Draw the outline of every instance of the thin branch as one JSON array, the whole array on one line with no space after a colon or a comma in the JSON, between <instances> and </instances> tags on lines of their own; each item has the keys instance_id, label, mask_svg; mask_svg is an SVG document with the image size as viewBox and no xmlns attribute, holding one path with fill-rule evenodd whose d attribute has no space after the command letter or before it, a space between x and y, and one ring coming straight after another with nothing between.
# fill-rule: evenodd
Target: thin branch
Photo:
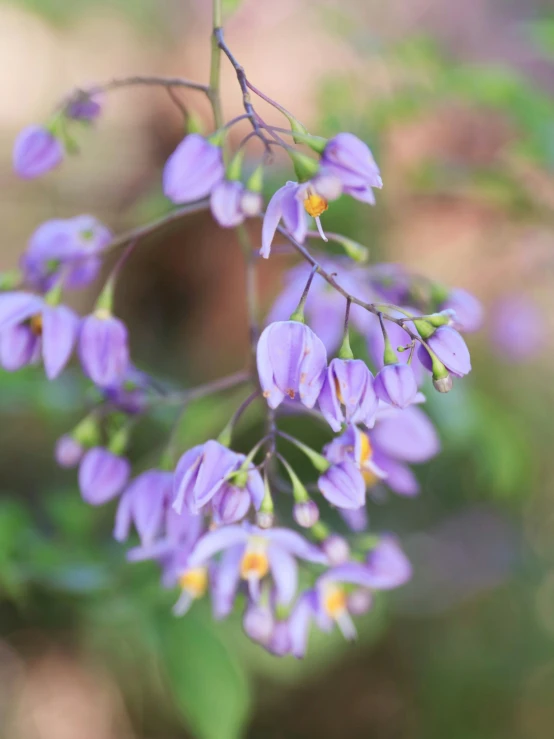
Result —
<instances>
[{"instance_id":1,"label":"thin branch","mask_svg":"<svg viewBox=\"0 0 554 739\"><path fill-rule=\"evenodd\" d=\"M242 370L235 373L213 381L184 391L171 393L164 396L158 397L152 400L152 405L187 405L191 402L215 393L223 391L252 381L252 376L250 371L246 370Z\"/></svg>"},{"instance_id":2,"label":"thin branch","mask_svg":"<svg viewBox=\"0 0 554 739\"><path fill-rule=\"evenodd\" d=\"M149 76L136 75L131 77L115 78L104 83L94 85L88 88L77 88L65 98L63 105L64 107L75 98L84 94L91 96L126 87L146 86L149 87L162 87L166 88L179 87L185 88L202 92L207 95L210 89L207 85L183 78L175 77Z\"/></svg>"}]
</instances>

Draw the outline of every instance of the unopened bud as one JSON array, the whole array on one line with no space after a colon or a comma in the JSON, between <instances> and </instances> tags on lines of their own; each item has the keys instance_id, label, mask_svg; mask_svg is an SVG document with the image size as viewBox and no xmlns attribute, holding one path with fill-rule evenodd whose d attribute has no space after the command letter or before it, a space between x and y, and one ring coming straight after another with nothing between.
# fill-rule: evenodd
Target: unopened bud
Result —
<instances>
[{"instance_id":1,"label":"unopened bud","mask_svg":"<svg viewBox=\"0 0 554 739\"><path fill-rule=\"evenodd\" d=\"M253 217L257 216L261 211L263 204L263 199L260 193L246 190L241 197L241 210L246 216Z\"/></svg>"},{"instance_id":2,"label":"unopened bud","mask_svg":"<svg viewBox=\"0 0 554 739\"><path fill-rule=\"evenodd\" d=\"M256 518L256 522L259 527L263 529L271 528L274 522L274 513L267 511L258 511Z\"/></svg>"},{"instance_id":3,"label":"unopened bud","mask_svg":"<svg viewBox=\"0 0 554 739\"><path fill-rule=\"evenodd\" d=\"M293 516L297 524L305 528L311 528L319 519L319 511L316 503L312 500L303 501L295 503L293 510Z\"/></svg>"},{"instance_id":4,"label":"unopened bud","mask_svg":"<svg viewBox=\"0 0 554 739\"><path fill-rule=\"evenodd\" d=\"M347 541L343 537L333 534L329 536L322 542L321 546L328 559L331 566L334 566L342 564L348 561L350 554L350 548Z\"/></svg>"},{"instance_id":5,"label":"unopened bud","mask_svg":"<svg viewBox=\"0 0 554 739\"><path fill-rule=\"evenodd\" d=\"M64 435L57 440L55 448L55 459L60 466L66 468L72 468L77 466L83 456L84 450L83 446L76 439L69 435Z\"/></svg>"},{"instance_id":6,"label":"unopened bud","mask_svg":"<svg viewBox=\"0 0 554 739\"><path fill-rule=\"evenodd\" d=\"M438 378L433 378L433 383L434 387L438 392L442 393L446 393L450 391L453 386L453 382L452 378L450 374L446 375L446 376Z\"/></svg>"},{"instance_id":7,"label":"unopened bud","mask_svg":"<svg viewBox=\"0 0 554 739\"><path fill-rule=\"evenodd\" d=\"M368 590L358 589L348 595L347 602L347 607L350 614L355 615L362 615L369 611L372 605L372 595Z\"/></svg>"},{"instance_id":8,"label":"unopened bud","mask_svg":"<svg viewBox=\"0 0 554 739\"><path fill-rule=\"evenodd\" d=\"M250 605L245 612L243 620L243 628L248 637L254 641L264 645L268 644L273 633L274 621L271 611L267 606L262 606Z\"/></svg>"}]
</instances>

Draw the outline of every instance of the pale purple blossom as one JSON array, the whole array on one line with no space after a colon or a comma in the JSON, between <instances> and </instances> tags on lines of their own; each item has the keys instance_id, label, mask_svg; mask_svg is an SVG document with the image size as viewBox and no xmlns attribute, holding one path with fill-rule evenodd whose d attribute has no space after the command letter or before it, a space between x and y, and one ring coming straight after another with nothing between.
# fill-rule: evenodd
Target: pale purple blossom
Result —
<instances>
[{"instance_id":1,"label":"pale purple blossom","mask_svg":"<svg viewBox=\"0 0 554 739\"><path fill-rule=\"evenodd\" d=\"M220 147L215 145L197 133L193 133L186 136L177 147L167 161L163 173L163 187L164 193L173 203L182 204L199 200L210 195L215 186L224 179L225 171Z\"/></svg>"},{"instance_id":2,"label":"pale purple blossom","mask_svg":"<svg viewBox=\"0 0 554 739\"><path fill-rule=\"evenodd\" d=\"M373 425L378 402L374 389L374 378L364 362L358 359L345 359L335 358L330 363L327 369L324 383L317 402L324 417L335 432L339 431L343 423L360 423L369 427Z\"/></svg>"},{"instance_id":3,"label":"pale purple blossom","mask_svg":"<svg viewBox=\"0 0 554 739\"><path fill-rule=\"evenodd\" d=\"M16 138L13 151L13 167L16 174L25 179L30 179L38 177L54 169L63 161L64 154L63 146L59 139L43 126L32 125L23 129Z\"/></svg>"},{"instance_id":4,"label":"pale purple blossom","mask_svg":"<svg viewBox=\"0 0 554 739\"><path fill-rule=\"evenodd\" d=\"M130 473L130 464L128 460L102 447L95 447L88 450L82 458L79 468L78 479L82 497L84 501L92 505L101 505L111 500L121 493L128 481Z\"/></svg>"}]
</instances>

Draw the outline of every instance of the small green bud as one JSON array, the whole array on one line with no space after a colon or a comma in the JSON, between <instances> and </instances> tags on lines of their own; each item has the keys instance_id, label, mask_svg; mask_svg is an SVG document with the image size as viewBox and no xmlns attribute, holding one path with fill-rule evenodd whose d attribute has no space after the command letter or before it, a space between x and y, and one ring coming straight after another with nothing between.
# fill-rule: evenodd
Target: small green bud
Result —
<instances>
[{"instance_id":1,"label":"small green bud","mask_svg":"<svg viewBox=\"0 0 554 739\"><path fill-rule=\"evenodd\" d=\"M344 338L338 353L338 357L341 359L353 359L354 355L350 343L348 330L345 334Z\"/></svg>"},{"instance_id":2,"label":"small green bud","mask_svg":"<svg viewBox=\"0 0 554 739\"><path fill-rule=\"evenodd\" d=\"M82 420L72 431L71 436L84 447L94 447L99 443L100 437L100 433L98 423L98 419L96 415L91 413Z\"/></svg>"},{"instance_id":3,"label":"small green bud","mask_svg":"<svg viewBox=\"0 0 554 739\"><path fill-rule=\"evenodd\" d=\"M255 168L248 180L246 186L247 190L257 193L261 192L263 188L263 165L261 164Z\"/></svg>"},{"instance_id":4,"label":"small green bud","mask_svg":"<svg viewBox=\"0 0 554 739\"><path fill-rule=\"evenodd\" d=\"M226 169L226 179L233 181L240 181L241 177L242 168L242 164L244 156L244 149L240 149L231 160Z\"/></svg>"},{"instance_id":5,"label":"small green bud","mask_svg":"<svg viewBox=\"0 0 554 739\"><path fill-rule=\"evenodd\" d=\"M202 118L194 111L190 111L187 118L186 127L186 134L197 133L203 136L205 129L204 124Z\"/></svg>"},{"instance_id":6,"label":"small green bud","mask_svg":"<svg viewBox=\"0 0 554 739\"><path fill-rule=\"evenodd\" d=\"M350 258L359 263L364 263L368 261L369 257L369 249L363 245L349 238L337 234L329 237L335 242L339 244Z\"/></svg>"},{"instance_id":7,"label":"small green bud","mask_svg":"<svg viewBox=\"0 0 554 739\"><path fill-rule=\"evenodd\" d=\"M429 323L436 328L441 326L448 325L452 322L452 311L448 310L447 310L425 316L425 320Z\"/></svg>"},{"instance_id":8,"label":"small green bud","mask_svg":"<svg viewBox=\"0 0 554 739\"><path fill-rule=\"evenodd\" d=\"M303 182L310 180L317 174L319 167L318 162L314 159L294 150L287 150L287 152L291 158L298 181Z\"/></svg>"},{"instance_id":9,"label":"small green bud","mask_svg":"<svg viewBox=\"0 0 554 739\"><path fill-rule=\"evenodd\" d=\"M435 327L425 319L413 319L413 322L420 335L424 340L428 338L435 332Z\"/></svg>"}]
</instances>

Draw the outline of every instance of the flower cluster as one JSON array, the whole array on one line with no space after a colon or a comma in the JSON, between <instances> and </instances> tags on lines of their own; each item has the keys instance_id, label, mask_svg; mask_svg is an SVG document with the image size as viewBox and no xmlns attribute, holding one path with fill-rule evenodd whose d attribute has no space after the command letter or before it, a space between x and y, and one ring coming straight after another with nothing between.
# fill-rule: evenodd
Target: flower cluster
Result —
<instances>
[{"instance_id":1,"label":"flower cluster","mask_svg":"<svg viewBox=\"0 0 554 739\"><path fill-rule=\"evenodd\" d=\"M352 133L340 133L328 140L312 135L286 111L293 142L313 150L315 157L286 142L245 103L246 116L253 129L233 156L226 138L229 127L219 120L218 90L182 80L182 85L206 92L214 107L215 129L210 136L190 131L170 156L163 171L162 191L182 212L208 208L221 228L239 228L250 270L254 248L267 259L278 231L305 260L291 271L260 335L251 325L257 367L195 389L169 394L131 363L126 325L113 314L113 294L125 258L112 270L91 314L81 317L61 302L65 291L84 287L98 276L104 254L136 240L134 233L116 238L91 215L45 222L32 234L18 274L2 281L0 300L0 366L11 371L42 360L47 378L58 377L76 351L84 374L97 388L98 400L87 416L56 444L56 459L63 467L77 467L81 498L93 507L117 500L113 536L120 542L135 540L127 556L133 562L153 558L161 568L163 586L178 589L174 611L182 616L195 600L209 592L215 618L224 618L239 604L246 634L274 654L304 656L312 626L327 632L335 623L348 640L356 635L353 617L370 610L376 592L401 586L411 577L411 567L394 535L365 532L373 496L388 491L410 497L420 492L413 466L430 460L440 449L434 426L422 410L428 378L441 393L471 370L469 351L461 333L478 330L482 316L479 301L461 289L450 290L394 265L362 265L364 248L343 235L325 233L320 219L331 203L344 195L372 206L383 179L369 147ZM138 472L128 457L134 418L163 402L185 407L189 399L241 384L250 385L250 393L218 437L188 449L175 449L174 434L160 449L158 465ZM100 116L99 88L76 92L63 102L48 126L25 129L14 148L14 170L24 178L37 177L56 167L71 148L68 131L79 122L90 122ZM283 184L264 207L262 189L266 158L244 175L244 145L255 136L269 149L281 145L290 157L297 179ZM247 405L261 403L267 420L265 434L247 454L233 447L234 431ZM328 429L328 443L319 451L282 429L281 418L292 413L305 413ZM330 237L345 249L346 257L316 260L305 243ZM291 444L305 454L314 475L304 482L285 456ZM262 218L261 244L251 246L242 224L249 218ZM331 508L344 518L343 530L333 530ZM218 29L217 46L232 59ZM353 334L358 339L356 357L350 345ZM296 527L281 525L292 518ZM124 86L125 80L104 87Z\"/></svg>"}]
</instances>

